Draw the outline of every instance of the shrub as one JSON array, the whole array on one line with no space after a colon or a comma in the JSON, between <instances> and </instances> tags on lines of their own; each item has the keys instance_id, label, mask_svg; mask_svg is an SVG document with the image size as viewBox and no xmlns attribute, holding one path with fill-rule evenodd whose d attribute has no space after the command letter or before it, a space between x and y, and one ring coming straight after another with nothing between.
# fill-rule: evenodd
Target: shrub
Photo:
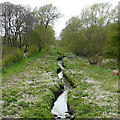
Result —
<instances>
[{"instance_id":1,"label":"shrub","mask_svg":"<svg viewBox=\"0 0 120 120\"><path fill-rule=\"evenodd\" d=\"M24 58L24 55L22 54L24 54L22 50L18 49L13 49L13 51L11 52L9 52L4 56L3 61L3 67L6 66L8 66L14 63L15 63L20 60Z\"/></svg>"},{"instance_id":2,"label":"shrub","mask_svg":"<svg viewBox=\"0 0 120 120\"><path fill-rule=\"evenodd\" d=\"M8 66L16 62L16 56L12 55L8 55L4 58L3 62L3 66Z\"/></svg>"},{"instance_id":3,"label":"shrub","mask_svg":"<svg viewBox=\"0 0 120 120\"><path fill-rule=\"evenodd\" d=\"M19 49L17 49L16 52L16 61L18 61L24 58L24 52Z\"/></svg>"},{"instance_id":4,"label":"shrub","mask_svg":"<svg viewBox=\"0 0 120 120\"><path fill-rule=\"evenodd\" d=\"M15 49L7 46L3 47L2 48L2 56L3 60L6 56L13 54L11 55L15 55L15 51L17 51Z\"/></svg>"},{"instance_id":5,"label":"shrub","mask_svg":"<svg viewBox=\"0 0 120 120\"><path fill-rule=\"evenodd\" d=\"M112 70L117 68L117 64L113 61L108 61L108 62L103 64L102 67L106 68L107 69L112 69Z\"/></svg>"},{"instance_id":6,"label":"shrub","mask_svg":"<svg viewBox=\"0 0 120 120\"><path fill-rule=\"evenodd\" d=\"M39 51L37 46L35 45L31 45L28 50L28 55L27 56L29 57L35 54Z\"/></svg>"}]
</instances>

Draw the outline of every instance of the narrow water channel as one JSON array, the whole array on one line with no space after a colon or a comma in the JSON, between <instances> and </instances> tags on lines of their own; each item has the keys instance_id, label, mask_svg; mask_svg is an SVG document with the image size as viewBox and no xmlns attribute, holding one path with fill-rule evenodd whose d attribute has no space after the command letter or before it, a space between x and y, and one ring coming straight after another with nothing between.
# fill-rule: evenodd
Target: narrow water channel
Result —
<instances>
[{"instance_id":1,"label":"narrow water channel","mask_svg":"<svg viewBox=\"0 0 120 120\"><path fill-rule=\"evenodd\" d=\"M62 62L62 58L64 57L61 57L61 59L58 59L58 64L60 68L57 70L58 75L59 79L62 79L62 81L64 84L64 91L57 99L54 103L54 105L51 111L51 112L56 120L59 119L66 118L64 119L71 120L71 115L69 113L67 102L67 94L68 90L71 90L71 88L67 83L64 78L64 73L63 72L65 68L62 66L64 66Z\"/></svg>"}]
</instances>

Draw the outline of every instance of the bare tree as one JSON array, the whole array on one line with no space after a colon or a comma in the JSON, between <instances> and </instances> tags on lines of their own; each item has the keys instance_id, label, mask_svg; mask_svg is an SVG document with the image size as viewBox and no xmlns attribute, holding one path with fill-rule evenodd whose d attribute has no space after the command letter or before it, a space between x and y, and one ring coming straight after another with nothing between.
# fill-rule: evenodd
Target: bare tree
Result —
<instances>
[{"instance_id":1,"label":"bare tree","mask_svg":"<svg viewBox=\"0 0 120 120\"><path fill-rule=\"evenodd\" d=\"M4 47L6 43L9 46L13 47L13 46L21 48L21 47L23 43L22 44L22 39L25 40L22 38L26 38L23 36L26 35L28 32L29 31L33 28L33 13L31 12L29 7L24 7L20 5L15 5L8 2L6 2L2 4L2 26L5 32L3 33L5 34L4 37ZM25 41L24 43L26 43Z\"/></svg>"}]
</instances>

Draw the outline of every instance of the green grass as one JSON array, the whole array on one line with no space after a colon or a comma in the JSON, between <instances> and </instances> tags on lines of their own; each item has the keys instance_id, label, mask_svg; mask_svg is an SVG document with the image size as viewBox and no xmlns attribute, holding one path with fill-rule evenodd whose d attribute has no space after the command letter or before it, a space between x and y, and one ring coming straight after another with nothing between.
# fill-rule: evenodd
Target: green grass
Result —
<instances>
[{"instance_id":1,"label":"green grass","mask_svg":"<svg viewBox=\"0 0 120 120\"><path fill-rule=\"evenodd\" d=\"M8 67L4 68L3 73L3 83L2 88L3 86L2 92L3 108L2 112L4 117L15 118L13 117L22 118L20 117L27 118L52 118L51 109L51 103L52 99L56 99L54 95L51 91L60 92L58 83L63 85L56 72L59 67L56 60L58 56L56 48L52 47L50 52L45 52L44 48L43 51L29 58L26 58L19 62L15 64ZM74 58L64 58L63 61L66 67L64 72L72 81L75 85L77 87L68 92L68 102L70 106L76 114L76 118L108 118L112 118L116 117L118 112L117 109L118 103L117 99L119 90L117 89L118 85L117 78L116 76L112 76L112 69L107 67L107 69L105 65L100 66L98 65L90 65L87 59L83 57L75 57L75 55L70 53L66 53L67 56L71 56Z\"/></svg>"},{"instance_id":2,"label":"green grass","mask_svg":"<svg viewBox=\"0 0 120 120\"><path fill-rule=\"evenodd\" d=\"M34 55L30 57L26 58L22 59L24 60L18 61L18 62L7 67L4 67L2 71L2 82L4 82L7 78L5 77L12 75L13 74L17 74L22 71L23 66L28 62L37 58L42 57L45 51L45 49L42 49L41 52Z\"/></svg>"},{"instance_id":3,"label":"green grass","mask_svg":"<svg viewBox=\"0 0 120 120\"><path fill-rule=\"evenodd\" d=\"M29 58L25 58L25 59L19 62L4 69L4 80L2 86L3 87L2 92L2 98L3 102L2 109L3 117L15 118L13 117L22 118L20 117L27 118L52 118L51 109L51 105L52 99L55 99L55 97L51 90L55 92L59 92L59 84L63 84L61 80L60 81L56 72L58 67L57 62L56 60L57 56L53 56L48 54L44 49L42 52L33 56Z\"/></svg>"},{"instance_id":4,"label":"green grass","mask_svg":"<svg viewBox=\"0 0 120 120\"><path fill-rule=\"evenodd\" d=\"M65 72L70 78L77 87L68 93L68 102L71 106L75 112L76 114L76 118L112 118L117 117L118 96L117 91L118 93L118 80L117 76L112 76L112 70L110 66L109 67L105 67L109 65L108 64L100 66L101 65L90 65L87 59L85 58L75 57L77 58L64 58L64 61L66 68Z\"/></svg>"}]
</instances>

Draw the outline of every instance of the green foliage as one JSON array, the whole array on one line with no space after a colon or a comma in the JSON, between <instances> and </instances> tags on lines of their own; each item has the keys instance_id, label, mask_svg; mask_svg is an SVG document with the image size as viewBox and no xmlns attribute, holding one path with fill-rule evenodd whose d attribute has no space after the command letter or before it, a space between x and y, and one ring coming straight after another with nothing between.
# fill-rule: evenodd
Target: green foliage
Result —
<instances>
[{"instance_id":1,"label":"green foliage","mask_svg":"<svg viewBox=\"0 0 120 120\"><path fill-rule=\"evenodd\" d=\"M14 91L11 91L10 95L12 96L16 96L17 94L17 90L12 90Z\"/></svg>"},{"instance_id":2,"label":"green foliage","mask_svg":"<svg viewBox=\"0 0 120 120\"><path fill-rule=\"evenodd\" d=\"M68 20L66 24L66 27L62 30L61 34L62 42L61 46L64 46L64 49L71 52L75 53L77 55L82 56L86 56L89 60L90 64L96 64L99 62L99 58L100 56L102 61L102 55L103 57L106 47L105 43L108 35L109 34L110 34L110 38L112 38L111 36L111 32L113 35L114 42L111 41L111 45L109 44L107 48L108 52L108 53L112 53L111 55L111 57L113 53L115 56L118 52L117 53L117 48L118 48L116 44L118 42L115 42L117 38L116 34L117 32L115 34L113 33L112 32L112 28L111 26L111 31L109 27L113 22L116 22L116 16L117 14L115 9L110 10L111 6L111 4L107 3L97 3L83 9L80 16L78 17L73 17ZM114 37L115 35L116 37ZM108 41L110 41L109 39ZM112 50L111 48L112 46Z\"/></svg>"},{"instance_id":3,"label":"green foliage","mask_svg":"<svg viewBox=\"0 0 120 120\"><path fill-rule=\"evenodd\" d=\"M3 67L5 67L17 62L23 59L24 57L23 55L23 51L19 49L15 49L14 47L14 49L10 48L10 49L9 48L5 51L4 49L5 53L6 51L11 50L7 53L6 52L3 58Z\"/></svg>"},{"instance_id":4,"label":"green foliage","mask_svg":"<svg viewBox=\"0 0 120 120\"><path fill-rule=\"evenodd\" d=\"M3 46L2 49L2 59L5 59L3 58L10 54L15 55L15 49L7 46Z\"/></svg>"},{"instance_id":5,"label":"green foliage","mask_svg":"<svg viewBox=\"0 0 120 120\"><path fill-rule=\"evenodd\" d=\"M54 45L55 43L55 33L54 29L50 26L48 26L46 31L45 38L45 45Z\"/></svg>"},{"instance_id":6,"label":"green foliage","mask_svg":"<svg viewBox=\"0 0 120 120\"><path fill-rule=\"evenodd\" d=\"M57 56L58 55L57 51L58 53L58 49L53 45L51 46L46 47L46 52L50 53L48 54L52 56Z\"/></svg>"},{"instance_id":7,"label":"green foliage","mask_svg":"<svg viewBox=\"0 0 120 120\"><path fill-rule=\"evenodd\" d=\"M3 18L6 18L1 22L4 24L6 24L6 27L3 27L3 28L5 32L5 36L2 36L2 42L4 46L5 50L5 52L3 49L3 56L5 56L8 54L7 50L10 52L9 50L14 51L14 48L19 48L22 50L23 48L25 52L29 50L27 49L32 45L34 44L39 50L39 53L41 49L49 44L54 44L55 40L55 32L52 25L56 19L57 19L60 17L60 13L56 7L51 4L46 5L42 6L38 9L37 8L32 12L28 11L31 10L20 5L15 5L8 2L6 2L0 5L4 6L3 7L2 14L3 12ZM13 18L13 16L16 16L16 12L20 12L20 16L18 17ZM13 28L13 27L17 28L12 32L8 32L7 28L8 29L11 31ZM21 24L19 25L17 24L18 18L20 22L21 20ZM13 19L13 24L12 26L10 22ZM9 19L11 20L9 21L7 21L7 20L9 16L11 16ZM17 57L21 57L19 53L17 53L18 55ZM31 51L30 55L34 54ZM7 22L9 22L9 26L7 23ZM8 47L11 49L6 49ZM12 5L12 9L11 7ZM18 59L20 58L16 58ZM13 11L15 12L12 12ZM8 13L10 14L7 14Z\"/></svg>"},{"instance_id":8,"label":"green foliage","mask_svg":"<svg viewBox=\"0 0 120 120\"><path fill-rule=\"evenodd\" d=\"M104 29L102 27L101 29L97 26L92 26L88 28L86 28L82 27L82 21L81 23L80 19L76 18L77 19L73 21L73 18L71 18L68 23L69 23L61 34L62 38L62 43L61 47L63 45L65 49L74 53L77 55L82 56L86 56L87 58L92 60L93 61L97 61L97 63L99 58L95 55L102 53L104 45L104 40L105 42L104 35L103 35L100 37L99 38L100 34L104 33Z\"/></svg>"},{"instance_id":9,"label":"green foliage","mask_svg":"<svg viewBox=\"0 0 120 120\"><path fill-rule=\"evenodd\" d=\"M17 101L17 98L15 97L11 97L9 96L4 99L5 100L9 103L12 102Z\"/></svg>"},{"instance_id":10,"label":"green foliage","mask_svg":"<svg viewBox=\"0 0 120 120\"><path fill-rule=\"evenodd\" d=\"M119 42L118 33L118 23L114 23L114 24L109 25L109 31L107 33L107 39L105 45L105 56L109 58L113 58L116 59L118 58L118 54L119 50L118 52L119 48L119 44L118 40Z\"/></svg>"},{"instance_id":11,"label":"green foliage","mask_svg":"<svg viewBox=\"0 0 120 120\"><path fill-rule=\"evenodd\" d=\"M8 66L16 62L16 57L13 55L9 55L5 57L3 61L3 66Z\"/></svg>"},{"instance_id":12,"label":"green foliage","mask_svg":"<svg viewBox=\"0 0 120 120\"><path fill-rule=\"evenodd\" d=\"M42 51L41 50L42 54L39 53L29 58L26 58L21 61L20 62L15 64L14 67L10 67L9 71L13 71L14 70L16 72L12 72L8 75L6 70L6 74L9 76L7 78L11 83L9 87L7 81L5 81L3 85L4 88L2 94L2 98L4 102L3 105L3 114L2 114L4 117L9 116L13 117L34 118L41 118L45 119L52 118L51 109L51 101L56 98L55 97L53 93L49 90L52 90L56 92L60 92L59 89L59 84L62 81L58 79L56 71L58 67L56 59L59 56L56 54L57 50L53 47L50 48L51 52L52 50L52 55L48 54L45 54L47 53ZM117 77L112 77L112 70L109 68L107 69L102 66L90 65L89 66L88 61L86 58L82 57L77 57L73 54L70 54L66 53L67 57L64 58L63 61L64 62L66 67L64 72L67 76L71 78L72 82L77 86L73 89L68 92L68 103L73 110L76 114L76 118L95 118L102 117L100 118L107 117L108 114L109 116L110 117L116 117L117 109L117 101L116 99L118 98L116 93L119 92L117 87ZM29 102L26 101L26 95L28 98ZM90 84L89 81L94 81ZM14 111L14 106L16 109L16 111ZM106 110L105 117L104 114L103 114ZM20 74L16 74L17 71ZM102 106L98 105L102 103ZM18 69L19 65L20 67L18 71ZM17 77L17 82L15 78ZM106 99L103 99L103 95L104 97ZM73 58L68 58L68 57L72 57ZM16 83L16 85L13 84ZM25 95L25 97L22 96ZM22 64L20 63L23 62ZM108 105L105 104L110 104Z\"/></svg>"},{"instance_id":13,"label":"green foliage","mask_svg":"<svg viewBox=\"0 0 120 120\"><path fill-rule=\"evenodd\" d=\"M17 113L17 110L13 109L15 110L10 111L10 114L13 115Z\"/></svg>"},{"instance_id":14,"label":"green foliage","mask_svg":"<svg viewBox=\"0 0 120 120\"><path fill-rule=\"evenodd\" d=\"M14 84L10 84L10 86L3 90L3 96L2 96L4 101L3 105L3 109L8 111L9 112L3 111L3 117L10 116L14 117L33 118L52 118L51 110L52 100L56 98L55 97L54 95L50 90L50 88L52 88L57 92L59 92L59 85L62 81L57 78L57 74L56 71L58 67L56 59L57 58L57 54L56 56L51 56L44 51L47 49L43 48L45 49L42 48L41 52L34 55L30 57L28 57L17 63L9 67L7 67L3 70L4 72L4 77L6 74L6 78L4 81L4 88L7 84L8 76L13 76L9 78L9 81ZM27 102L26 100L26 96L28 96ZM16 111L13 111L13 109L16 109ZM54 49L52 51L54 54ZM26 77L27 74L31 74L27 76ZM14 83L17 83L15 86ZM14 99L11 98L16 98L16 100ZM45 56L48 55L48 57ZM30 68L31 66L32 70ZM17 78L17 79L15 78L16 76ZM29 80L30 82L30 83L28 82ZM17 115L16 113L17 111Z\"/></svg>"},{"instance_id":15,"label":"green foliage","mask_svg":"<svg viewBox=\"0 0 120 120\"><path fill-rule=\"evenodd\" d=\"M60 13L58 9L54 6L52 5L54 4L49 4L39 7L39 9L35 8L34 11L34 12L37 17L37 22L38 24L42 24L45 25L46 29L47 28L49 24L53 24L55 20L59 18L60 17Z\"/></svg>"},{"instance_id":16,"label":"green foliage","mask_svg":"<svg viewBox=\"0 0 120 120\"><path fill-rule=\"evenodd\" d=\"M22 60L24 57L24 52L22 50L18 49L16 51L15 57L16 55L16 61Z\"/></svg>"},{"instance_id":17,"label":"green foliage","mask_svg":"<svg viewBox=\"0 0 120 120\"><path fill-rule=\"evenodd\" d=\"M106 63L105 62L102 66L96 65L92 65L88 64L88 60L86 58L78 57L73 59L68 58L64 58L64 62L67 70L65 73L66 75L70 77L73 83L75 84L76 88L75 88L68 92L68 103L76 115L76 119L79 118L96 118L100 117L102 118L107 117L113 117L117 116L117 102L115 106L114 107L113 101L117 101L118 95L117 97L116 92L118 92L118 87L117 77L112 77L112 68L115 64L114 62L110 61ZM107 64L109 64L108 67L107 66ZM106 113L106 114L103 113L107 112ZM103 95L103 99L102 97Z\"/></svg>"},{"instance_id":18,"label":"green foliage","mask_svg":"<svg viewBox=\"0 0 120 120\"><path fill-rule=\"evenodd\" d=\"M53 118L52 117L51 113L50 113L45 110L39 108L37 109L32 109L28 111L26 110L27 111L24 110L22 115L21 116L21 117L26 118L44 118L46 120L49 118Z\"/></svg>"},{"instance_id":19,"label":"green foliage","mask_svg":"<svg viewBox=\"0 0 120 120\"><path fill-rule=\"evenodd\" d=\"M33 30L32 31L29 36L30 36L30 45L34 45L38 48L40 48L42 45L42 41L41 43L42 39L41 41L43 33L42 32L38 26Z\"/></svg>"},{"instance_id":20,"label":"green foliage","mask_svg":"<svg viewBox=\"0 0 120 120\"><path fill-rule=\"evenodd\" d=\"M117 69L117 63L114 61L109 61L105 63L100 66L103 67L107 69L113 69L111 70Z\"/></svg>"},{"instance_id":21,"label":"green foliage","mask_svg":"<svg viewBox=\"0 0 120 120\"><path fill-rule=\"evenodd\" d=\"M56 7L51 4L47 4L49 5L45 5L39 8L40 9L35 8L34 10L34 14L36 18L36 22L37 21L35 29L33 30L37 36L33 35L35 37L37 37L37 41L40 39L39 52L40 50L43 46L45 46L49 44L54 44L55 38L55 33L52 26L50 25L54 23L54 21L60 17L60 13ZM38 38L38 36L39 36L41 37ZM34 38L33 41L34 43Z\"/></svg>"},{"instance_id":22,"label":"green foliage","mask_svg":"<svg viewBox=\"0 0 120 120\"><path fill-rule=\"evenodd\" d=\"M21 61L17 62L14 64L7 67L4 67L3 71L2 69L2 82L3 82L8 78L6 77L13 74L17 74L22 71L23 67L26 63L39 57L42 57L45 51L45 48L42 48L41 52L34 55L28 58L22 59Z\"/></svg>"},{"instance_id":23,"label":"green foliage","mask_svg":"<svg viewBox=\"0 0 120 120\"><path fill-rule=\"evenodd\" d=\"M46 48L50 46L51 44L54 45L55 41L55 32L51 26L48 26L46 30L45 31L45 26L41 25L37 26L36 27L31 33L29 36L30 36L30 46L35 45L39 50L40 51L42 47L45 47L46 45Z\"/></svg>"},{"instance_id":24,"label":"green foliage","mask_svg":"<svg viewBox=\"0 0 120 120\"><path fill-rule=\"evenodd\" d=\"M29 106L29 104L23 101L20 101L18 104L19 106L26 107L28 108Z\"/></svg>"},{"instance_id":25,"label":"green foliage","mask_svg":"<svg viewBox=\"0 0 120 120\"><path fill-rule=\"evenodd\" d=\"M35 45L31 45L28 50L27 56L29 57L37 53L39 52L37 51L39 51L37 46Z\"/></svg>"}]
</instances>

